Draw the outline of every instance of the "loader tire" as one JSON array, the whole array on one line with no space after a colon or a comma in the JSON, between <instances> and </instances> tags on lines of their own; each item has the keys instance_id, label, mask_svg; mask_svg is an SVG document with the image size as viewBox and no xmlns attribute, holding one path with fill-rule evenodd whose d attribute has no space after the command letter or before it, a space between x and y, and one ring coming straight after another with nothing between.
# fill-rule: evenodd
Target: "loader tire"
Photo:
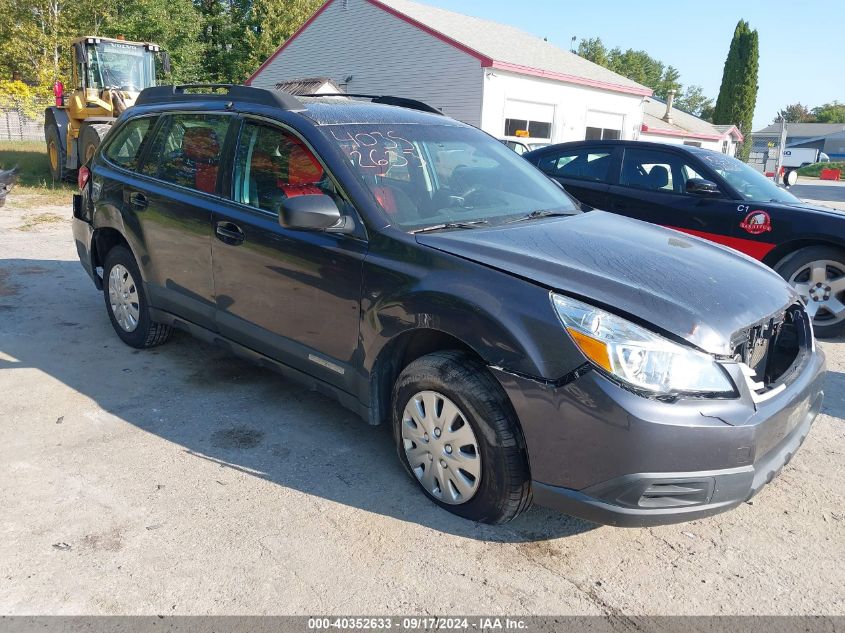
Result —
<instances>
[{"instance_id":1,"label":"loader tire","mask_svg":"<svg viewBox=\"0 0 845 633\"><path fill-rule=\"evenodd\" d=\"M65 167L66 161L66 155L62 148L62 144L58 128L55 123L50 123L46 129L45 136L47 147L48 161L51 175L53 182L60 182L69 178L72 173Z\"/></svg>"},{"instance_id":2,"label":"loader tire","mask_svg":"<svg viewBox=\"0 0 845 633\"><path fill-rule=\"evenodd\" d=\"M87 124L82 129L80 136L80 149L79 166L88 165L93 157L96 150L111 127L109 124Z\"/></svg>"}]
</instances>

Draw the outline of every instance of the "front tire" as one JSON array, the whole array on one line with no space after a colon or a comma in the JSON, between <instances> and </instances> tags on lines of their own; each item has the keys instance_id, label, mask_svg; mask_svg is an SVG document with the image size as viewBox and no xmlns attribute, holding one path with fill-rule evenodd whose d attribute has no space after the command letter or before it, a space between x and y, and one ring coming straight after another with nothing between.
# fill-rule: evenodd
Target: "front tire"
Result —
<instances>
[{"instance_id":1,"label":"front tire","mask_svg":"<svg viewBox=\"0 0 845 633\"><path fill-rule=\"evenodd\" d=\"M837 248L826 246L811 246L799 250L789 255L776 266L776 271L794 287L807 304L808 312L813 315L813 329L819 338L833 338L845 332L845 252Z\"/></svg>"},{"instance_id":2,"label":"front tire","mask_svg":"<svg viewBox=\"0 0 845 633\"><path fill-rule=\"evenodd\" d=\"M146 297L140 272L131 252L125 246L116 246L108 251L103 267L104 273L103 291L106 306L113 328L122 341L132 347L143 349L160 345L168 339L172 329L167 325L153 321L150 316L149 305Z\"/></svg>"},{"instance_id":3,"label":"front tire","mask_svg":"<svg viewBox=\"0 0 845 633\"><path fill-rule=\"evenodd\" d=\"M530 473L518 420L503 390L483 364L461 351L441 351L424 356L414 361L403 370L394 386L392 411L394 434L400 461L429 498L448 511L470 520L493 524L509 522L531 505Z\"/></svg>"}]
</instances>

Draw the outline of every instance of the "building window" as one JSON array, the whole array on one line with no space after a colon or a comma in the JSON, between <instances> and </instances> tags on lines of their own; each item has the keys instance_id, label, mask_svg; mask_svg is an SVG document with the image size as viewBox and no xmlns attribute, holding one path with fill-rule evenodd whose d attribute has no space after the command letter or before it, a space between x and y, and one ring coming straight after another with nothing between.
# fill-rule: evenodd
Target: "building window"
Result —
<instances>
[{"instance_id":1,"label":"building window","mask_svg":"<svg viewBox=\"0 0 845 633\"><path fill-rule=\"evenodd\" d=\"M695 141L684 141L684 145L695 147L699 147L699 149L702 145L701 142Z\"/></svg>"},{"instance_id":2,"label":"building window","mask_svg":"<svg viewBox=\"0 0 845 633\"><path fill-rule=\"evenodd\" d=\"M620 130L607 128L589 127L586 128L586 133L585 140L616 140L620 138Z\"/></svg>"},{"instance_id":3,"label":"building window","mask_svg":"<svg viewBox=\"0 0 845 633\"><path fill-rule=\"evenodd\" d=\"M551 122L507 118L505 121L505 136L522 138L551 139Z\"/></svg>"},{"instance_id":4,"label":"building window","mask_svg":"<svg viewBox=\"0 0 845 633\"><path fill-rule=\"evenodd\" d=\"M728 154L729 150L729 142L728 140L724 140L722 144L722 153L724 154Z\"/></svg>"}]
</instances>

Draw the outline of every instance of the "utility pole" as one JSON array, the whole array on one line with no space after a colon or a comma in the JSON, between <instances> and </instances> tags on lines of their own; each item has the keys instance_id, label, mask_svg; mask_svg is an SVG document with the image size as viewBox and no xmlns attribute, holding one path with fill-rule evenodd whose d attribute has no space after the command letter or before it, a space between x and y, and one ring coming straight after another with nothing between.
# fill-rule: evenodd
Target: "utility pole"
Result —
<instances>
[{"instance_id":1,"label":"utility pole","mask_svg":"<svg viewBox=\"0 0 845 633\"><path fill-rule=\"evenodd\" d=\"M787 125L785 117L781 116L781 127L782 125L775 170L773 179L776 184L780 184L780 173L783 163L783 158L787 135Z\"/></svg>"}]
</instances>

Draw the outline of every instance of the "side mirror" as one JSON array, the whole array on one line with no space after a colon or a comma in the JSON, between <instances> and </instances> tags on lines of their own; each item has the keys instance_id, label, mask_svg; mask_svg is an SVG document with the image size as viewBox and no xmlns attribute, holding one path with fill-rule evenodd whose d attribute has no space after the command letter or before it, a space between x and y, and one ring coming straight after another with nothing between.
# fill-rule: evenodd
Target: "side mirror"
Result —
<instances>
[{"instance_id":1,"label":"side mirror","mask_svg":"<svg viewBox=\"0 0 845 633\"><path fill-rule=\"evenodd\" d=\"M162 69L163 73L168 75L171 74L171 59L169 53L165 50L161 50L160 54L161 64Z\"/></svg>"},{"instance_id":2,"label":"side mirror","mask_svg":"<svg viewBox=\"0 0 845 633\"><path fill-rule=\"evenodd\" d=\"M342 216L335 202L330 196L322 194L313 194L286 198L282 201L279 213L279 222L281 226L294 230L309 230L314 231L330 229L344 224Z\"/></svg>"},{"instance_id":3,"label":"side mirror","mask_svg":"<svg viewBox=\"0 0 845 633\"><path fill-rule=\"evenodd\" d=\"M705 196L715 196L722 195L718 187L714 182L700 178L691 178L686 183L686 192L690 194Z\"/></svg>"}]
</instances>

